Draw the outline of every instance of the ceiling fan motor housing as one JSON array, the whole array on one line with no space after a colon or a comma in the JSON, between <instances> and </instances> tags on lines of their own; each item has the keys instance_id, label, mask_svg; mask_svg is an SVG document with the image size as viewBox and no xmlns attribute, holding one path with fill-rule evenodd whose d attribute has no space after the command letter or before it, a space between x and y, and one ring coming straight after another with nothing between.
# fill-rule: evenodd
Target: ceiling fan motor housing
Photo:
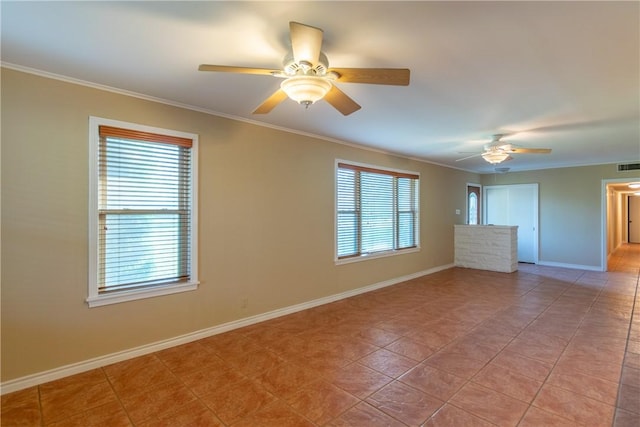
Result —
<instances>
[{"instance_id":1,"label":"ceiling fan motor housing","mask_svg":"<svg viewBox=\"0 0 640 427\"><path fill-rule=\"evenodd\" d=\"M329 67L327 56L322 52L320 52L318 63L314 66L306 61L296 62L293 55L293 52L288 52L283 59L283 70L285 75L292 76L301 74L308 75L322 76L326 75Z\"/></svg>"}]
</instances>

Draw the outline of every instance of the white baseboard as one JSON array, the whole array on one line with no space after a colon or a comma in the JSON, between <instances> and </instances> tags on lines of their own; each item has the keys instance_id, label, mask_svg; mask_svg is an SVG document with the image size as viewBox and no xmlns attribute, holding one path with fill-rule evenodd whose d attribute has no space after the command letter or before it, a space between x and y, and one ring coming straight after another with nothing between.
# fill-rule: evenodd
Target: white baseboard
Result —
<instances>
[{"instance_id":1,"label":"white baseboard","mask_svg":"<svg viewBox=\"0 0 640 427\"><path fill-rule=\"evenodd\" d=\"M597 271L599 272L606 271L600 266L582 265L576 264L560 263L556 262L544 261L538 261L537 265L543 266L563 268L572 269L592 271Z\"/></svg>"},{"instance_id":2,"label":"white baseboard","mask_svg":"<svg viewBox=\"0 0 640 427\"><path fill-rule=\"evenodd\" d=\"M419 277L452 268L452 263L396 278L391 279L356 289L306 302L226 323L168 339L118 352L67 365L42 372L7 381L0 384L0 394L2 395L62 378L162 350L254 324L343 299L393 285Z\"/></svg>"}]
</instances>

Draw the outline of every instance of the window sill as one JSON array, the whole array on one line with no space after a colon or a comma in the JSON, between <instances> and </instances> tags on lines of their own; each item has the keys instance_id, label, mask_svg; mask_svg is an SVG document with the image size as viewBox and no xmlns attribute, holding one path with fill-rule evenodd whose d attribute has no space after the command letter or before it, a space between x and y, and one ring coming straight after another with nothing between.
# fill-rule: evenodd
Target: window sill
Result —
<instances>
[{"instance_id":1,"label":"window sill","mask_svg":"<svg viewBox=\"0 0 640 427\"><path fill-rule=\"evenodd\" d=\"M335 265L349 264L352 263L364 261L381 258L412 253L419 252L421 247L417 247L408 249L394 250L358 256L335 260Z\"/></svg>"},{"instance_id":2,"label":"window sill","mask_svg":"<svg viewBox=\"0 0 640 427\"><path fill-rule=\"evenodd\" d=\"M164 286L160 287L155 287L151 289L145 289L129 291L123 291L111 294L106 294L94 296L90 296L86 301L90 308L113 304L130 301L172 294L182 292L191 291L197 289L199 282L189 282Z\"/></svg>"}]
</instances>

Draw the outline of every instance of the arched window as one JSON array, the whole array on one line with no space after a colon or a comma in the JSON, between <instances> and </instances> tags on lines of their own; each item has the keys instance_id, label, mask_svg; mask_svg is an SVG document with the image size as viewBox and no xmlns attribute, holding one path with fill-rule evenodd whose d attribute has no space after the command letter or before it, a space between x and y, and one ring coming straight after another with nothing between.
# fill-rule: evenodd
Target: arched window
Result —
<instances>
[{"instance_id":1,"label":"arched window","mask_svg":"<svg viewBox=\"0 0 640 427\"><path fill-rule=\"evenodd\" d=\"M474 192L470 192L468 195L468 224L473 225L478 225L478 195Z\"/></svg>"}]
</instances>

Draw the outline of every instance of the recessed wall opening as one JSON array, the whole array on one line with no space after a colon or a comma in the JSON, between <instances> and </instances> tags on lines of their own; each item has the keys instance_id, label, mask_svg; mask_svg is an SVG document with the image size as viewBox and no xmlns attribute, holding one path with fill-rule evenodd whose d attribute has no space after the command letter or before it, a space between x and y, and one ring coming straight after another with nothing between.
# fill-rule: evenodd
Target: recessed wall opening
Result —
<instances>
[{"instance_id":1,"label":"recessed wall opening","mask_svg":"<svg viewBox=\"0 0 640 427\"><path fill-rule=\"evenodd\" d=\"M603 212L602 235L602 267L604 271L609 271L608 262L611 255L624 244L640 244L640 189L630 185L635 183L640 184L640 177L603 180L602 193L603 200L602 205Z\"/></svg>"}]
</instances>

